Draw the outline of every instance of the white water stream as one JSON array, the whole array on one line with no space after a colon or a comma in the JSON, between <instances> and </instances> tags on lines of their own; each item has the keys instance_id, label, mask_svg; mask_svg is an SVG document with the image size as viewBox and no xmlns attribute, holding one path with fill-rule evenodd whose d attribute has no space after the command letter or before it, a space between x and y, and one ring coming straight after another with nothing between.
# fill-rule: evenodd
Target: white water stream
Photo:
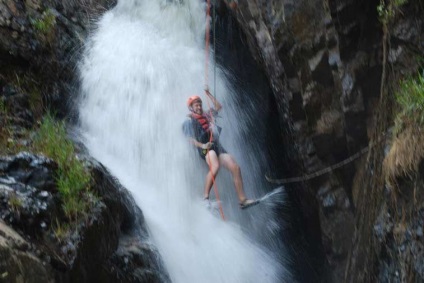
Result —
<instances>
[{"instance_id":1,"label":"white water stream","mask_svg":"<svg viewBox=\"0 0 424 283\"><path fill-rule=\"evenodd\" d=\"M92 155L107 167L133 195L144 214L152 241L157 247L173 282L188 283L226 282L233 283L281 282L290 278L283 264L272 255L272 245L267 246L277 234L270 234L267 240L257 238L264 230L264 223L274 223L269 209L262 206L240 211L229 174L221 170L217 180L227 220L223 221L205 208L201 200L207 166L191 149L183 135L181 125L186 118L187 110L185 103L189 95L203 93L205 57L204 49L205 3L200 0L172 1L160 0L120 0L117 6L103 16L89 42L81 65L82 93L79 107L81 127L84 142ZM247 156L248 163L239 159L244 175L247 195L259 197L263 192L253 189L253 181L257 176L253 153L243 154L243 144L236 141L243 122L235 122L229 109L237 109L232 103L231 94L233 92L218 69L216 82L221 94L217 97L224 105L222 124L224 128L222 134L226 148L237 157ZM212 79L213 73L211 61L209 73Z\"/></svg>"}]
</instances>

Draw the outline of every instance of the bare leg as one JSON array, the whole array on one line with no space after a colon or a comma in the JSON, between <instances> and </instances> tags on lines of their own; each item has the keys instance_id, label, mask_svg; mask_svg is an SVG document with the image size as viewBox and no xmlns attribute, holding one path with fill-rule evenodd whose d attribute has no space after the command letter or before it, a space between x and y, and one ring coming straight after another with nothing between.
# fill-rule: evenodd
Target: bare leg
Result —
<instances>
[{"instance_id":1,"label":"bare leg","mask_svg":"<svg viewBox=\"0 0 424 283\"><path fill-rule=\"evenodd\" d=\"M232 175L235 188L237 194L239 199L240 204L241 203L246 200L246 197L243 188L243 182L240 168L239 166L230 154L226 153L219 155L219 160L222 165L230 171Z\"/></svg>"},{"instance_id":2,"label":"bare leg","mask_svg":"<svg viewBox=\"0 0 424 283\"><path fill-rule=\"evenodd\" d=\"M213 181L217 174L219 169L219 161L215 151L211 150L206 154L205 158L206 162L209 166L209 171L206 177L204 191L204 198L209 198L209 196L211 189L213 185Z\"/></svg>"}]
</instances>

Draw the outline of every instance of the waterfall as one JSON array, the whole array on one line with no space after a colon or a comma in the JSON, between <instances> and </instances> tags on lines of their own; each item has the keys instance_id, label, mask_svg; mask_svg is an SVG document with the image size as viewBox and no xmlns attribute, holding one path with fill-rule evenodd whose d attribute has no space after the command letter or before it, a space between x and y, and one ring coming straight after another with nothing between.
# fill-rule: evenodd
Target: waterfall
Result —
<instances>
[{"instance_id":1,"label":"waterfall","mask_svg":"<svg viewBox=\"0 0 424 283\"><path fill-rule=\"evenodd\" d=\"M205 28L205 2L200 0L173 1L165 0L120 0L115 8L104 15L86 45L84 57L80 65L82 90L79 106L80 128L83 140L91 155L104 164L132 194L143 212L152 241L157 247L173 282L187 283L232 282L278 282L291 280L284 263L274 253L284 253L282 249L275 251L273 243L278 236L271 209L262 204L244 211L240 210L230 175L222 168L217 180L227 221L223 221L214 213L209 211L202 202L204 178L208 170L207 166L193 151L182 132L182 124L187 118L186 100L189 95L198 94L202 96L207 106L203 93L205 72L204 32ZM258 197L264 192L256 187L255 179L259 179L257 152L243 153L247 146L239 140L242 130L247 126L236 112L240 111L231 96L234 92L223 69L217 67L215 87L220 90L218 98L223 104L221 123L224 128L222 135L224 146L239 160L245 179L245 189L248 197ZM213 77L213 56L210 56L209 77Z\"/></svg>"}]
</instances>

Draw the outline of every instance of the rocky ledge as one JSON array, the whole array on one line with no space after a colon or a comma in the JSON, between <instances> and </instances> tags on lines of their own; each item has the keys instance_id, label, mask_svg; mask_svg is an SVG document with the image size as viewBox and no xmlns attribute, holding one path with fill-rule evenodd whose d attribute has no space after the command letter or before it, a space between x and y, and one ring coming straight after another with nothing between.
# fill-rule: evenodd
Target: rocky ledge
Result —
<instances>
[{"instance_id":1,"label":"rocky ledge","mask_svg":"<svg viewBox=\"0 0 424 283\"><path fill-rule=\"evenodd\" d=\"M93 192L100 198L92 200L89 210L81 218L71 222L64 217L61 200L54 177L57 166L53 160L23 152L13 156L0 158L0 274L1 282L150 282L169 282L158 253L149 240L142 213L128 192L99 164L87 161L91 169L93 180Z\"/></svg>"}]
</instances>

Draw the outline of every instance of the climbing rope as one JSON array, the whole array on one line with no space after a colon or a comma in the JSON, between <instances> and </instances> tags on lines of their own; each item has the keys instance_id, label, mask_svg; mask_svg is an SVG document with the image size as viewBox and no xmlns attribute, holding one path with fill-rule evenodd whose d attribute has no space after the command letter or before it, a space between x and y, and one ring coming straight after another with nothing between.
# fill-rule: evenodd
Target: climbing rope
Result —
<instances>
[{"instance_id":1,"label":"climbing rope","mask_svg":"<svg viewBox=\"0 0 424 283\"><path fill-rule=\"evenodd\" d=\"M208 79L209 57L210 33L210 25L209 21L210 17L210 0L207 1L206 18L206 24L205 47L205 85L208 90L209 77ZM221 204L217 187L214 175L212 171L209 153L209 149L207 149L207 154L208 161L209 171L212 177L213 186L216 199L219 207L219 211L222 219L225 221L225 216L223 212L222 204ZM211 125L215 125L214 117L212 113L210 113L211 121ZM213 131L211 127L209 143L213 141ZM214 48L215 46L215 23L213 27L214 39ZM206 99L208 104L208 108L211 109L210 104L208 99ZM214 75L214 87L216 86L215 83L215 72ZM214 10L214 18L215 16L215 8ZM213 67L216 68L216 66Z\"/></svg>"},{"instance_id":2,"label":"climbing rope","mask_svg":"<svg viewBox=\"0 0 424 283\"><path fill-rule=\"evenodd\" d=\"M210 33L210 25L209 21L210 15L210 0L207 0L206 17L206 25L205 30L206 28L205 35L205 85L208 85L208 75L209 57L209 53Z\"/></svg>"},{"instance_id":3,"label":"climbing rope","mask_svg":"<svg viewBox=\"0 0 424 283\"><path fill-rule=\"evenodd\" d=\"M216 58L216 22L216 7L214 7L213 12L213 36L214 36L213 40L214 48L213 46L214 54L214 95L213 93L214 98L216 98L215 94L216 94Z\"/></svg>"},{"instance_id":4,"label":"climbing rope","mask_svg":"<svg viewBox=\"0 0 424 283\"><path fill-rule=\"evenodd\" d=\"M388 133L383 133L375 142L371 142L369 146L364 148L348 158L340 162L328 167L323 169L307 175L289 178L281 179L275 179L271 178L265 174L265 177L268 182L276 184L284 184L302 182L312 179L330 172L347 164L355 160L361 156L369 151L369 149L373 147L382 141L383 141L387 134Z\"/></svg>"},{"instance_id":5,"label":"climbing rope","mask_svg":"<svg viewBox=\"0 0 424 283\"><path fill-rule=\"evenodd\" d=\"M331 166L315 172L311 174L309 174L302 176L283 179L273 179L265 175L266 180L271 183L278 184L286 184L290 183L303 182L317 177L330 172L347 164L358 158L362 155L368 152L369 147L366 147L355 154L344 160L338 163Z\"/></svg>"}]
</instances>

